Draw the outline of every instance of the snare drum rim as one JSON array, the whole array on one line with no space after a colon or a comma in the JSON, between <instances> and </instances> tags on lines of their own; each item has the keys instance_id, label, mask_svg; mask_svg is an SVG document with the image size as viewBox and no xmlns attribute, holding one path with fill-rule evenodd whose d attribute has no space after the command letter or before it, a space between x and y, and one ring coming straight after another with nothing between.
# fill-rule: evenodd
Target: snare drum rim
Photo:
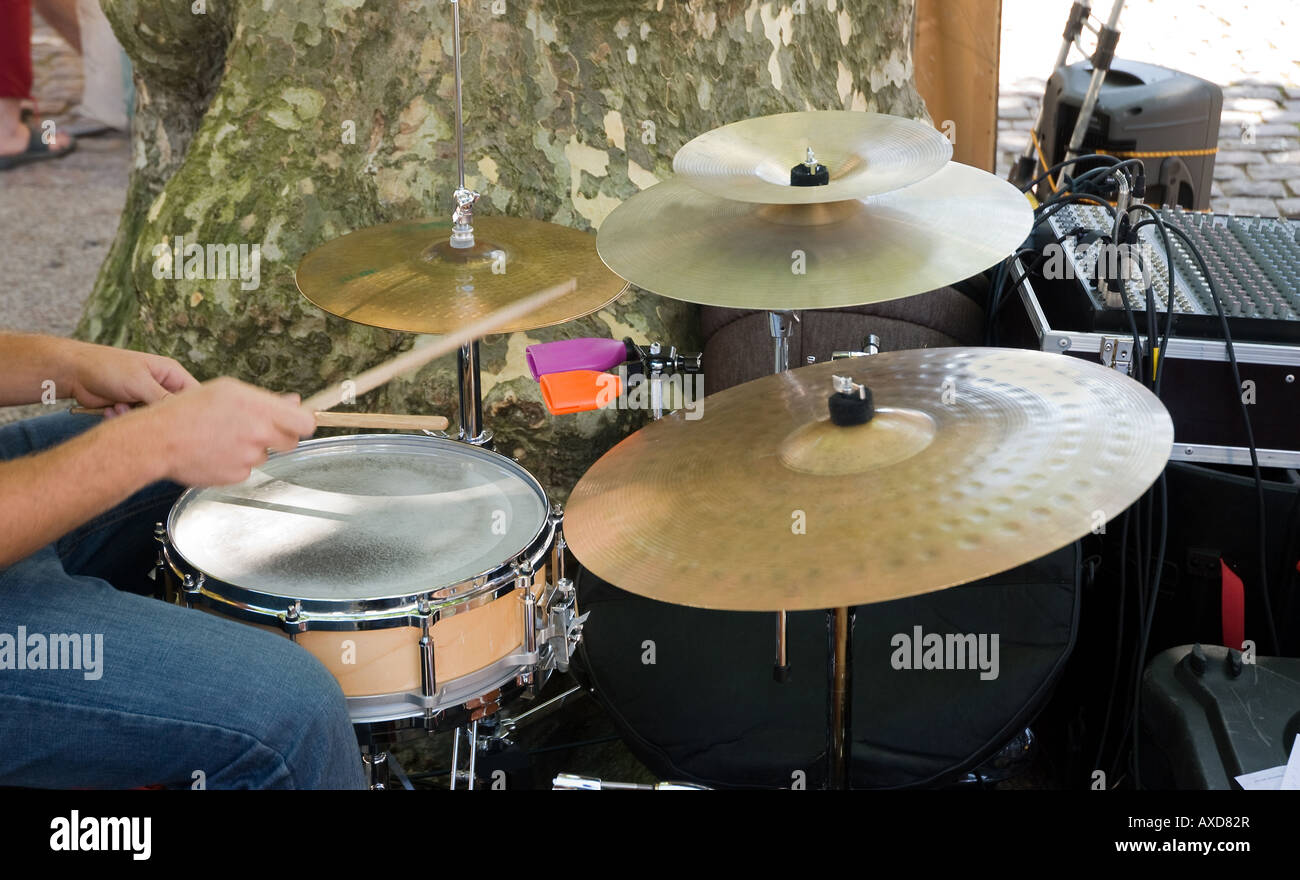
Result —
<instances>
[{"instance_id":1,"label":"snare drum rim","mask_svg":"<svg viewBox=\"0 0 1300 880\"><path fill-rule=\"evenodd\" d=\"M275 623L292 633L313 630L351 631L422 625L477 607L517 589L518 567L527 564L534 572L547 565L562 519L559 509L550 503L539 481L518 463L498 453L455 440L417 435L362 434L306 440L298 448L352 445L361 440L363 445L436 446L498 459L535 491L548 509L538 530L522 551L498 565L456 583L436 586L416 593L360 599L300 599L229 583L210 576L188 561L172 540L178 512L204 489L190 488L181 494L168 513L163 549L167 567L180 578L191 574L196 589L184 595L224 615L255 623ZM269 460L295 455L296 450L272 455ZM291 606L297 613L296 619L290 619Z\"/></svg>"}]
</instances>

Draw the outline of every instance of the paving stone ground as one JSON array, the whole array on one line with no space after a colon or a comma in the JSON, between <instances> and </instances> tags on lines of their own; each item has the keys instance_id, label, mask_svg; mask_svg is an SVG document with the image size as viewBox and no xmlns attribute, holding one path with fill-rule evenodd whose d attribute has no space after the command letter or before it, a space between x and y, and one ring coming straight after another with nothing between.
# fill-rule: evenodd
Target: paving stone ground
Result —
<instances>
[{"instance_id":1,"label":"paving stone ground","mask_svg":"<svg viewBox=\"0 0 1300 880\"><path fill-rule=\"evenodd\" d=\"M1212 210L1232 213L1300 217L1300 2L1191 2L1187 0L1128 0L1119 21L1117 56L1185 71L1217 83L1225 91L1211 201ZM1004 176L1027 143L1071 6L1070 0L1003 0L999 104L998 171ZM1110 10L1110 0L1094 0L1094 14L1103 16ZM1091 35L1085 34L1085 46L1092 47ZM1084 57L1075 49L1070 61Z\"/></svg>"},{"instance_id":2,"label":"paving stone ground","mask_svg":"<svg viewBox=\"0 0 1300 880\"><path fill-rule=\"evenodd\" d=\"M123 135L81 139L75 152L64 158L36 163L0 173L0 279L0 329L70 335L115 234L124 201L130 166L129 140ZM34 16L32 52L38 118L63 123L82 97L82 59L41 18ZM40 411L29 407L0 408L0 424Z\"/></svg>"}]
</instances>

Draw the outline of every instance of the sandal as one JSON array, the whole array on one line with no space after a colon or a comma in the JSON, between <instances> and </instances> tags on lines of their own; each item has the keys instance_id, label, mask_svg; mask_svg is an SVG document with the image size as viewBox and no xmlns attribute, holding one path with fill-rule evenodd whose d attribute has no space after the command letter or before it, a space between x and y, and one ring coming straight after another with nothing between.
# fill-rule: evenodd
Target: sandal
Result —
<instances>
[{"instance_id":1,"label":"sandal","mask_svg":"<svg viewBox=\"0 0 1300 880\"><path fill-rule=\"evenodd\" d=\"M30 162L63 157L73 151L77 145L75 139L70 139L69 145L61 149L55 149L45 143L36 129L29 128L29 139L26 151L16 154L0 155L0 171L8 170Z\"/></svg>"}]
</instances>

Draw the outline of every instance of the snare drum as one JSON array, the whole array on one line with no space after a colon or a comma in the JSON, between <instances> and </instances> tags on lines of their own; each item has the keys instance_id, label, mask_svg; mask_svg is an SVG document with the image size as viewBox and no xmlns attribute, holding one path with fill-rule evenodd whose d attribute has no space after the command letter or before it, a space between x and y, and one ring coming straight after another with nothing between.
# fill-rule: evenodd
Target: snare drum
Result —
<instances>
[{"instance_id":1,"label":"snare drum","mask_svg":"<svg viewBox=\"0 0 1300 880\"><path fill-rule=\"evenodd\" d=\"M354 723L371 725L371 734L408 728L441 729L491 714L508 698L537 691L554 668L565 670L581 631L572 585L564 576L559 510L551 508L539 482L513 460L475 446L441 438L405 435L359 435L306 441L292 452L274 455L239 486L186 490L159 531L161 569L175 601L281 632L315 655L340 681Z\"/></svg>"}]
</instances>

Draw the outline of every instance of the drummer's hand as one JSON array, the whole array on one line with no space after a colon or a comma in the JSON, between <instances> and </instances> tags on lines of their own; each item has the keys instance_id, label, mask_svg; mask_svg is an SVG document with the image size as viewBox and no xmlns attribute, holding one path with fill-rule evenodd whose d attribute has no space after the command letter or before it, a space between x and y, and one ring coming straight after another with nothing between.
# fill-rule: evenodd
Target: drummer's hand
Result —
<instances>
[{"instance_id":1,"label":"drummer's hand","mask_svg":"<svg viewBox=\"0 0 1300 880\"><path fill-rule=\"evenodd\" d=\"M130 409L132 404L148 404L157 402L170 394L197 387L198 381L174 359L145 353L85 343L68 343L67 361L69 392L84 407L104 407L106 416L120 415Z\"/></svg>"},{"instance_id":2,"label":"drummer's hand","mask_svg":"<svg viewBox=\"0 0 1300 880\"><path fill-rule=\"evenodd\" d=\"M187 486L215 486L235 484L248 478L253 468L265 462L269 451L287 451L295 448L300 438L310 437L316 429L314 417L300 407L298 395L278 395L231 378L219 378L125 415L120 421L137 423L155 438L148 447L159 455L167 478Z\"/></svg>"}]
</instances>

